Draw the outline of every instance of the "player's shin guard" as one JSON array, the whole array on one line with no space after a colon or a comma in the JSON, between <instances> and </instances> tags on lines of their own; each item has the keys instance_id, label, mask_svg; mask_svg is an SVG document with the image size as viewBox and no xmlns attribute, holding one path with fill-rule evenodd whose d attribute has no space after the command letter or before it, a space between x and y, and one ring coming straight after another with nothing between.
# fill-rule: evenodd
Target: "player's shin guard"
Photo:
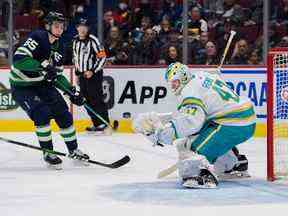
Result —
<instances>
[{"instance_id":1,"label":"player's shin guard","mask_svg":"<svg viewBox=\"0 0 288 216\"><path fill-rule=\"evenodd\" d=\"M77 140L76 136L76 132L74 127L72 124L70 127L66 128L61 128L60 131L61 136L62 136L67 147L69 152L73 152L74 150L78 148Z\"/></svg>"},{"instance_id":2,"label":"player's shin guard","mask_svg":"<svg viewBox=\"0 0 288 216\"><path fill-rule=\"evenodd\" d=\"M43 126L36 126L36 134L38 138L41 148L46 149L53 150L52 137L51 132L52 134L50 125L45 125Z\"/></svg>"}]
</instances>

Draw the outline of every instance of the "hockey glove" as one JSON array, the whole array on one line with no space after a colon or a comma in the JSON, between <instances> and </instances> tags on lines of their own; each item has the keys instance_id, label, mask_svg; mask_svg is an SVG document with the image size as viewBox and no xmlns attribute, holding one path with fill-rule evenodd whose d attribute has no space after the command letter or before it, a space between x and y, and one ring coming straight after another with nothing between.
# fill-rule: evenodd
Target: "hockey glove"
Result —
<instances>
[{"instance_id":1,"label":"hockey glove","mask_svg":"<svg viewBox=\"0 0 288 216\"><path fill-rule=\"evenodd\" d=\"M51 83L55 81L56 81L58 75L57 74L57 70L56 68L51 66L52 65L47 65L44 69L44 78L47 82Z\"/></svg>"},{"instance_id":2,"label":"hockey glove","mask_svg":"<svg viewBox=\"0 0 288 216\"><path fill-rule=\"evenodd\" d=\"M154 144L159 145L160 143L160 147L162 145L172 145L175 138L175 131L171 124L172 123L167 123L169 124L163 125L165 126L156 130L155 135L156 141L154 141Z\"/></svg>"},{"instance_id":3,"label":"hockey glove","mask_svg":"<svg viewBox=\"0 0 288 216\"><path fill-rule=\"evenodd\" d=\"M156 129L154 133L147 134L143 134L153 143L153 147L155 146L159 146L163 147L165 145L172 145L175 138L175 133L174 129L169 125L171 124L168 124L164 126L164 127Z\"/></svg>"},{"instance_id":4,"label":"hockey glove","mask_svg":"<svg viewBox=\"0 0 288 216\"><path fill-rule=\"evenodd\" d=\"M70 101L74 104L78 106L80 106L84 105L86 101L84 97L82 96L81 92L76 89L76 87L72 87L71 92L70 94L69 92Z\"/></svg>"},{"instance_id":5,"label":"hockey glove","mask_svg":"<svg viewBox=\"0 0 288 216\"><path fill-rule=\"evenodd\" d=\"M160 128L163 126L161 120L156 112L151 112L147 113L140 113L133 121L133 127L135 131L135 132L144 134L145 135L155 133L156 129Z\"/></svg>"}]
</instances>

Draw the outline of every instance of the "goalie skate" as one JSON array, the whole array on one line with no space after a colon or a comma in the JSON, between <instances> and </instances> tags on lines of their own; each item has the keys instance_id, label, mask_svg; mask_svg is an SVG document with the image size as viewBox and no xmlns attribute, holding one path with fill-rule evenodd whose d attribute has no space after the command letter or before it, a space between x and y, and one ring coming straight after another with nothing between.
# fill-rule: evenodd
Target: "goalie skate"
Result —
<instances>
[{"instance_id":1,"label":"goalie skate","mask_svg":"<svg viewBox=\"0 0 288 216\"><path fill-rule=\"evenodd\" d=\"M219 179L224 180L235 179L250 178L251 176L248 172L248 161L245 155L238 155L238 160L237 164L231 169L232 170L226 171L218 176Z\"/></svg>"},{"instance_id":2,"label":"goalie skate","mask_svg":"<svg viewBox=\"0 0 288 216\"><path fill-rule=\"evenodd\" d=\"M200 174L197 176L188 178L184 180L182 185L187 188L198 189L212 189L217 187L218 183L217 177L207 169L201 169Z\"/></svg>"}]
</instances>

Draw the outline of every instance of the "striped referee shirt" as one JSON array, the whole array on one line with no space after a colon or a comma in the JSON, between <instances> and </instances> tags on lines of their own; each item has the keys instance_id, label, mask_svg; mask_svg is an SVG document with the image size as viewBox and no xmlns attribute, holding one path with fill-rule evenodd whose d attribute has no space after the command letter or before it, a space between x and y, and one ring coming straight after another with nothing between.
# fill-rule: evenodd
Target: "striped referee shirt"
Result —
<instances>
[{"instance_id":1,"label":"striped referee shirt","mask_svg":"<svg viewBox=\"0 0 288 216\"><path fill-rule=\"evenodd\" d=\"M105 63L106 55L104 48L100 43L98 39L93 35L89 34L86 39L82 40L81 41L78 35L74 38L73 45L73 61L75 66L78 73L82 73L86 71L91 71L96 72L100 70L101 70Z\"/></svg>"}]
</instances>

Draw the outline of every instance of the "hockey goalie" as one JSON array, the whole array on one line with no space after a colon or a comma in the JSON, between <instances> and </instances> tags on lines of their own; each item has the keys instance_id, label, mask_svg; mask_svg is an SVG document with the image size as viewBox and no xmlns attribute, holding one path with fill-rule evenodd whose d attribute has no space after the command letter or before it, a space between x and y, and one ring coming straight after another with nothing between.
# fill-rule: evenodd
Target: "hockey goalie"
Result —
<instances>
[{"instance_id":1,"label":"hockey goalie","mask_svg":"<svg viewBox=\"0 0 288 216\"><path fill-rule=\"evenodd\" d=\"M179 159L177 166L180 178L184 187L193 188L213 188L217 187L220 176L238 176L247 175L248 163L246 156L240 154L236 146L244 142L253 136L255 129L255 114L253 106L248 98L241 97L228 87L218 74L213 74L206 72L190 72L185 64L177 63L170 64L165 73L165 78L168 83L169 88L177 97L177 111L173 113L157 113L153 112L140 114L134 119L133 124L134 130L145 135L156 145L175 145L179 153Z\"/></svg>"}]
</instances>

